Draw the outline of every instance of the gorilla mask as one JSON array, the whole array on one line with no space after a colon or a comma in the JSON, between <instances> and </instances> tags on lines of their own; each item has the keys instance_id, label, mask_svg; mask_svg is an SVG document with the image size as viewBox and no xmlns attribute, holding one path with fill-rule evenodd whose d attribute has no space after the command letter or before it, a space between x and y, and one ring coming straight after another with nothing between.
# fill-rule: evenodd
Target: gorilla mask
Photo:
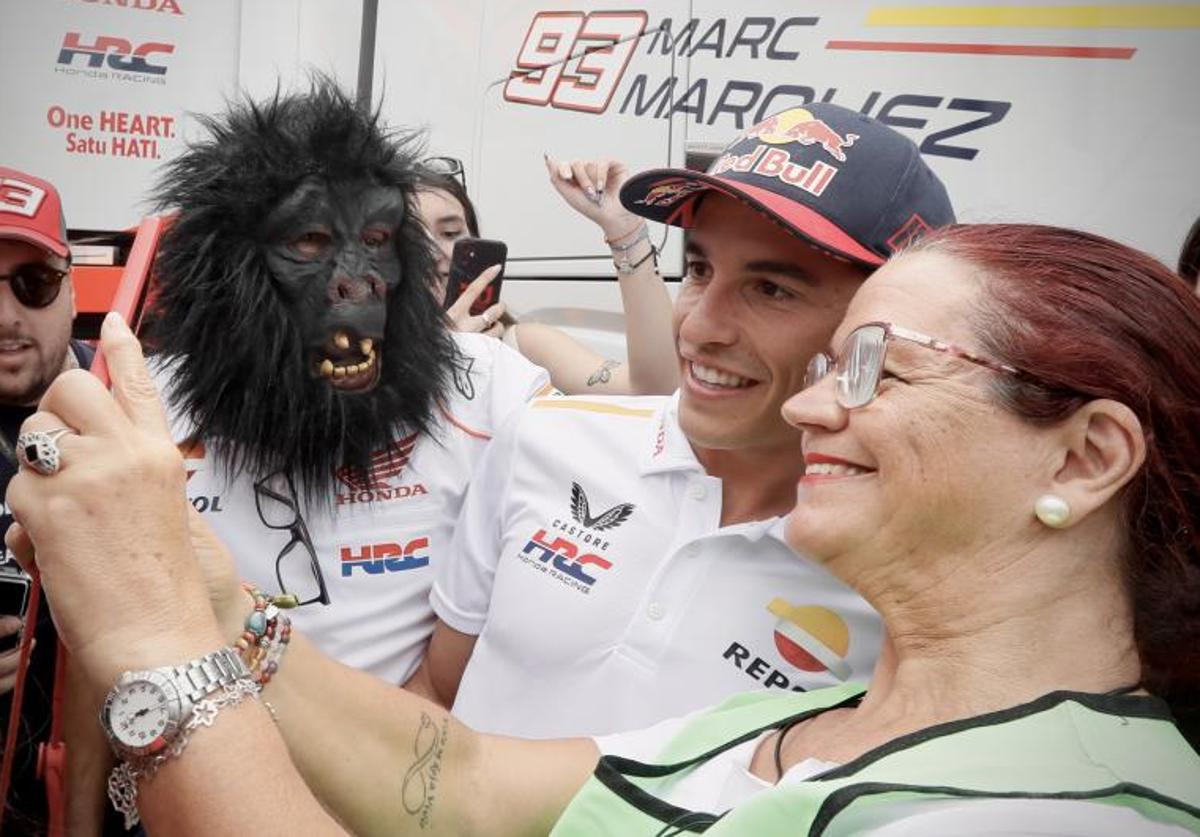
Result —
<instances>
[{"instance_id":1,"label":"gorilla mask","mask_svg":"<svg viewBox=\"0 0 1200 837\"><path fill-rule=\"evenodd\" d=\"M335 469L346 466L365 474L372 456L400 434L432 431L439 398L463 366L431 288L435 272L428 238L415 213L414 138L386 133L374 115L361 112L330 80L317 78L310 93L235 105L222 117L201 119L211 136L169 164L157 195L161 207L178 212L163 241L155 265L158 292L151 339L171 373L172 397L227 468L259 476L288 471L309 497L327 496Z\"/></svg>"}]
</instances>

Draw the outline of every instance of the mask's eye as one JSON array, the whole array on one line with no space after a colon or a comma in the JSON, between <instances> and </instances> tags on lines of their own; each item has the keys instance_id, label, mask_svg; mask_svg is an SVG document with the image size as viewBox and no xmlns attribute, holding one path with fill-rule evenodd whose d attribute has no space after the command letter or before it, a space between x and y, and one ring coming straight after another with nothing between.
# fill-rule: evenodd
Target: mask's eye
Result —
<instances>
[{"instance_id":1,"label":"mask's eye","mask_svg":"<svg viewBox=\"0 0 1200 837\"><path fill-rule=\"evenodd\" d=\"M307 258L321 258L327 253L332 244L332 236L324 230L308 230L292 241L292 248L301 255Z\"/></svg>"},{"instance_id":2,"label":"mask's eye","mask_svg":"<svg viewBox=\"0 0 1200 837\"><path fill-rule=\"evenodd\" d=\"M379 229L373 229L365 232L362 236L363 243L370 249L377 249L385 245L390 239L390 235L388 231Z\"/></svg>"}]
</instances>

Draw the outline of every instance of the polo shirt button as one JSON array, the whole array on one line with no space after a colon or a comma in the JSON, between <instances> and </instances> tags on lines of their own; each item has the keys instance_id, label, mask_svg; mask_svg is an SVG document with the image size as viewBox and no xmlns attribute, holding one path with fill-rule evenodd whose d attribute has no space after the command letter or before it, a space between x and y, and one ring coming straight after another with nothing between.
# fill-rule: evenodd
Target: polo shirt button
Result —
<instances>
[{"instance_id":1,"label":"polo shirt button","mask_svg":"<svg viewBox=\"0 0 1200 837\"><path fill-rule=\"evenodd\" d=\"M665 617L666 613L664 606L660 603L656 602L651 602L647 608L647 614L650 619L655 621L659 621Z\"/></svg>"},{"instance_id":2,"label":"polo shirt button","mask_svg":"<svg viewBox=\"0 0 1200 837\"><path fill-rule=\"evenodd\" d=\"M700 501L704 500L707 495L707 489L701 484L694 484L689 491L689 495L693 500Z\"/></svg>"}]
</instances>

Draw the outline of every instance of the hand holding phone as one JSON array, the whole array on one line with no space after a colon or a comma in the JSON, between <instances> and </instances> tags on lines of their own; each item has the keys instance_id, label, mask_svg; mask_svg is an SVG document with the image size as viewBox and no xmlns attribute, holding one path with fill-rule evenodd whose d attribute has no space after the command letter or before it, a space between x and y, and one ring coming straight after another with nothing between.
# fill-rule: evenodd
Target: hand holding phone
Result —
<instances>
[{"instance_id":1,"label":"hand holding phone","mask_svg":"<svg viewBox=\"0 0 1200 837\"><path fill-rule=\"evenodd\" d=\"M18 647L21 634L20 624L25 615L28 604L31 579L13 565L0 567L0 654Z\"/></svg>"},{"instance_id":2,"label":"hand holding phone","mask_svg":"<svg viewBox=\"0 0 1200 837\"><path fill-rule=\"evenodd\" d=\"M507 255L507 245L501 241L472 238L462 238L455 243L450 264L444 307L448 310L483 272L492 266L501 265L500 273L480 291L470 306L469 315L480 316L499 301L503 274L503 268Z\"/></svg>"}]
</instances>

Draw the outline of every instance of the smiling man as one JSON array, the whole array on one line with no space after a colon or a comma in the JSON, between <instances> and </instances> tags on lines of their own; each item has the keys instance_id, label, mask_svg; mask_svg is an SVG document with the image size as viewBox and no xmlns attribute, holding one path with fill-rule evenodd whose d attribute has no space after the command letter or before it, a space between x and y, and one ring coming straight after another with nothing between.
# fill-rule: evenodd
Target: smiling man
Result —
<instances>
[{"instance_id":1,"label":"smiling man","mask_svg":"<svg viewBox=\"0 0 1200 837\"><path fill-rule=\"evenodd\" d=\"M914 235L954 220L947 193L909 140L867 117L830 104L778 113L740 135L706 173L658 169L635 176L621 189L621 202L636 215L690 229L685 279L674 306L674 332L682 385L673 397L537 400L497 437L475 475L448 559L439 567L432 598L439 619L425 663L409 686L440 699L476 729L532 737L592 735L642 727L754 687L805 690L868 676L880 650L879 618L853 591L785 545L782 521L805 469L798 432L782 421L781 404L801 387L808 358L825 348L850 299L865 276ZM632 233L618 248L626 262L644 261L650 244Z\"/></svg>"}]
</instances>

